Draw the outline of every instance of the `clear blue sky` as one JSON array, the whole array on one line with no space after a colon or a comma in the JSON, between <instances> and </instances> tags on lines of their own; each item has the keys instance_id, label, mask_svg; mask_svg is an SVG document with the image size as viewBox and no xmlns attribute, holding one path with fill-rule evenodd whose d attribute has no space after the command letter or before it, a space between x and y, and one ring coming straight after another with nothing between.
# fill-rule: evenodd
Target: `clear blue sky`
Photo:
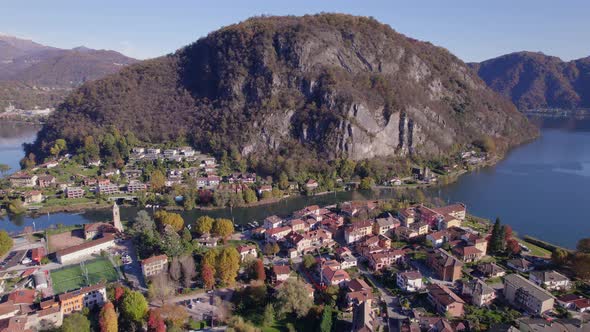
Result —
<instances>
[{"instance_id":1,"label":"clear blue sky","mask_svg":"<svg viewBox=\"0 0 590 332\"><path fill-rule=\"evenodd\" d=\"M471 1L461 0L403 1L385 0L381 1L361 0L216 0L212 1L136 0L110 0L90 1L70 0L4 1L1 11L0 33L26 37L47 45L65 48L70 48L82 45L93 48L116 50L137 58L149 58L169 53L220 27L240 21L252 16L264 14L285 15L299 15L323 12L336 12L375 17L400 32L412 37L445 47L465 61L478 61L519 50L540 51L568 60L590 55L590 1L520 0Z\"/></svg>"}]
</instances>

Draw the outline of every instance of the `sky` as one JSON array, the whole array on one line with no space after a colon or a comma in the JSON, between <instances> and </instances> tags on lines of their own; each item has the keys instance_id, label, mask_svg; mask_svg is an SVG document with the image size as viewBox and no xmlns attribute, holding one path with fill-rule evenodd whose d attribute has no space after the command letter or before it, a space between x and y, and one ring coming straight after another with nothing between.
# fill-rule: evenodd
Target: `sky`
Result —
<instances>
[{"instance_id":1,"label":"sky","mask_svg":"<svg viewBox=\"0 0 590 332\"><path fill-rule=\"evenodd\" d=\"M46 45L64 48L83 46L98 49L112 49L136 58L143 59L164 55L192 42L219 28L259 15L299 15L332 12L371 16L408 36L444 47L467 62L480 61L515 51L538 51L567 60L590 56L590 1L586 0L496 0L492 1L440 0L425 1L365 0L217 0L213 1L137 0L103 0L99 1L55 0L10 1L2 0L0 14L0 33L27 38Z\"/></svg>"}]
</instances>

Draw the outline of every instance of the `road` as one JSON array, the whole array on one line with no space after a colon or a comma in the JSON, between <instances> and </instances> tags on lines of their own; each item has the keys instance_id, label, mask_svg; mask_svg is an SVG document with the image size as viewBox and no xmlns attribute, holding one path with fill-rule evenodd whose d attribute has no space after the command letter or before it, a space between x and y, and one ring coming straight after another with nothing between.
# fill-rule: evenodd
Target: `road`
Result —
<instances>
[{"instance_id":1,"label":"road","mask_svg":"<svg viewBox=\"0 0 590 332\"><path fill-rule=\"evenodd\" d=\"M379 291L381 299L386 305L387 309L388 324L390 332L394 332L398 331L398 321L408 318L406 316L399 314L399 299L383 286L380 281L375 278L370 271L367 271L363 266L358 270L371 281Z\"/></svg>"}]
</instances>

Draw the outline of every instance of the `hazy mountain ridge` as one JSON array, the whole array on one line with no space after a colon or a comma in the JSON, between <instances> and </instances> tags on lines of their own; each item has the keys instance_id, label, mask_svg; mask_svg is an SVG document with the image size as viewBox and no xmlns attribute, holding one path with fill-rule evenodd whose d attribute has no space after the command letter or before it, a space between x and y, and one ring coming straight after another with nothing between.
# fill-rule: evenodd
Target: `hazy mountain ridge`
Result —
<instances>
[{"instance_id":1,"label":"hazy mountain ridge","mask_svg":"<svg viewBox=\"0 0 590 332\"><path fill-rule=\"evenodd\" d=\"M87 81L97 79L116 72L124 66L138 61L114 51L102 50L93 50L85 47L68 50L41 45L32 41L4 35L0 35L0 111L10 104L18 108L29 109L36 106L40 108L53 107L57 106L73 88L77 87Z\"/></svg>"},{"instance_id":2,"label":"hazy mountain ridge","mask_svg":"<svg viewBox=\"0 0 590 332\"><path fill-rule=\"evenodd\" d=\"M546 55L542 53L526 52L516 52L470 65L491 88L512 100L519 109L526 110L541 108L560 108L565 109L590 108L590 57L583 58L570 61L564 61L557 57Z\"/></svg>"}]
</instances>

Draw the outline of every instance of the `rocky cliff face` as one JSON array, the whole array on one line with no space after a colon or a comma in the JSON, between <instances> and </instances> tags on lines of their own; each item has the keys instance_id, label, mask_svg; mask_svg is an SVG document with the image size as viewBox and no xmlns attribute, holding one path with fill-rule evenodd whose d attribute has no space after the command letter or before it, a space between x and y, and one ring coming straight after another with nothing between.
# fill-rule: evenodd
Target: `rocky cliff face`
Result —
<instances>
[{"instance_id":1,"label":"rocky cliff face","mask_svg":"<svg viewBox=\"0 0 590 332\"><path fill-rule=\"evenodd\" d=\"M479 63L470 64L478 73L481 78L494 90L511 99L520 110L527 110L541 108L559 108L563 109L590 108L590 57L575 60L566 62L556 57L545 55L541 53L525 52L519 52L505 55Z\"/></svg>"},{"instance_id":2,"label":"rocky cliff face","mask_svg":"<svg viewBox=\"0 0 590 332\"><path fill-rule=\"evenodd\" d=\"M535 136L535 130L511 103L492 91L461 61L444 49L408 38L371 19L336 14L299 17L268 17L251 19L219 30L169 56L128 67L118 74L86 85L70 96L41 132L36 147L41 151L56 138L63 137L76 146L88 135L99 135L112 126L121 131L133 131L140 139L157 142L185 136L202 148L216 151L236 147L244 155L280 152L286 154L295 145L324 158L346 157L357 160L384 156L417 154L427 156L441 155L483 136L493 137L504 148Z\"/></svg>"}]
</instances>

